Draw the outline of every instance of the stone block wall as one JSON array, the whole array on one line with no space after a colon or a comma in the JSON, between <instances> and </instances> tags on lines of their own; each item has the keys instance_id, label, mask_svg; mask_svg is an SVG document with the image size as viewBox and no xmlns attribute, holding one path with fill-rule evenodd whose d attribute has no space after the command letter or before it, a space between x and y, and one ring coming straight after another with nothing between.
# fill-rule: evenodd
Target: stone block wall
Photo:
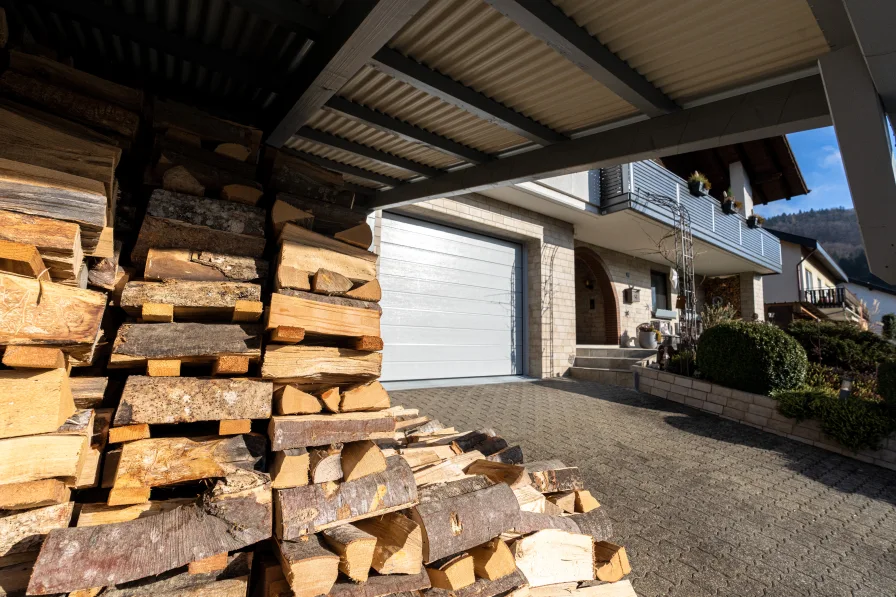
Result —
<instances>
[{"instance_id":1,"label":"stone block wall","mask_svg":"<svg viewBox=\"0 0 896 597\"><path fill-rule=\"evenodd\" d=\"M769 397L735 390L711 383L642 366L633 366L635 388L639 391L687 405L700 410L755 427L771 433L805 443L861 461L878 465L896 471L896 433L885 440L880 450L855 452L846 449L823 434L817 421L809 420L798 422L779 413L777 409L777 401Z\"/></svg>"}]
</instances>

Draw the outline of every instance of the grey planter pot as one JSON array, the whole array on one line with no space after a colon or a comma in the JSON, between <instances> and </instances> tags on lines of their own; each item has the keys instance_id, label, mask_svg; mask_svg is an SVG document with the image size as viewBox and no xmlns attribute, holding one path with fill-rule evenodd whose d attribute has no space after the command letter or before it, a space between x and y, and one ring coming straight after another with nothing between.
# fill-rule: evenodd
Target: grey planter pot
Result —
<instances>
[{"instance_id":1,"label":"grey planter pot","mask_svg":"<svg viewBox=\"0 0 896 597\"><path fill-rule=\"evenodd\" d=\"M657 347L656 333L652 331L638 331L638 338L641 348L648 349L656 349Z\"/></svg>"}]
</instances>

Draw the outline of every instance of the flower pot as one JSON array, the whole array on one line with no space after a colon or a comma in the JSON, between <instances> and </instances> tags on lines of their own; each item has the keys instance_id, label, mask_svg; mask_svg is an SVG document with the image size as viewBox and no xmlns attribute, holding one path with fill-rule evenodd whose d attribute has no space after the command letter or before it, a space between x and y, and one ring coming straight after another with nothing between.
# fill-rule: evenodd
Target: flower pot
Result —
<instances>
[{"instance_id":1,"label":"flower pot","mask_svg":"<svg viewBox=\"0 0 896 597\"><path fill-rule=\"evenodd\" d=\"M747 224L749 228L754 229L761 228L761 222L754 216L750 216L747 220Z\"/></svg>"},{"instance_id":2,"label":"flower pot","mask_svg":"<svg viewBox=\"0 0 896 597\"><path fill-rule=\"evenodd\" d=\"M638 331L638 338L641 348L648 349L656 349L657 347L656 333L653 331Z\"/></svg>"},{"instance_id":3,"label":"flower pot","mask_svg":"<svg viewBox=\"0 0 896 597\"><path fill-rule=\"evenodd\" d=\"M737 213L734 203L734 201L729 199L722 202L722 210L724 214L731 215Z\"/></svg>"},{"instance_id":4,"label":"flower pot","mask_svg":"<svg viewBox=\"0 0 896 597\"><path fill-rule=\"evenodd\" d=\"M701 196L705 194L705 184L701 181L688 181L688 185L689 191L693 196Z\"/></svg>"}]
</instances>

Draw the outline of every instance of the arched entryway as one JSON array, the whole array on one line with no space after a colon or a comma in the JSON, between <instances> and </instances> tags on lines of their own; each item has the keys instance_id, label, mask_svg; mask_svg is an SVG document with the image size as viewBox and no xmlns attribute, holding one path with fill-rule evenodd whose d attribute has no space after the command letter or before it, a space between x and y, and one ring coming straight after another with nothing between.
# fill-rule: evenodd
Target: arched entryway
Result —
<instances>
[{"instance_id":1,"label":"arched entryway","mask_svg":"<svg viewBox=\"0 0 896 597\"><path fill-rule=\"evenodd\" d=\"M615 294L607 269L600 256L592 250L584 247L576 247L575 252L576 318L576 343L580 345L591 344L602 344L618 346L620 341L619 311Z\"/></svg>"}]
</instances>

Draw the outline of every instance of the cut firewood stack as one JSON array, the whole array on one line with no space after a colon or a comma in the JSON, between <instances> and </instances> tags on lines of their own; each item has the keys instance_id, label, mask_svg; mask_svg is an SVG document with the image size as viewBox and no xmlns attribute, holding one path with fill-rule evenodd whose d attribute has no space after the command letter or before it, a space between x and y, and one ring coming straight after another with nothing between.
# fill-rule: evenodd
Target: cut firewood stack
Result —
<instances>
[{"instance_id":1,"label":"cut firewood stack","mask_svg":"<svg viewBox=\"0 0 896 597\"><path fill-rule=\"evenodd\" d=\"M260 131L157 97L142 108L142 95L51 61L12 52L9 69L0 76L0 119L10 124L0 134L0 191L0 248L0 283L4 291L0 345L5 346L0 379L0 595L245 597L378 597L424 593L433 597L559 596L616 597L635 595L624 577L630 570L624 547L614 544L608 516L584 486L578 469L555 460L525 463L522 451L487 428L462 433L411 409L394 406L379 379L382 363L380 288L371 230L342 177L288 153L262 148ZM130 177L122 177L126 207L116 215L116 167L122 151L131 152ZM88 259L88 284L105 292L79 288L80 263ZM102 247L114 220L127 234Z\"/></svg>"}]
</instances>

